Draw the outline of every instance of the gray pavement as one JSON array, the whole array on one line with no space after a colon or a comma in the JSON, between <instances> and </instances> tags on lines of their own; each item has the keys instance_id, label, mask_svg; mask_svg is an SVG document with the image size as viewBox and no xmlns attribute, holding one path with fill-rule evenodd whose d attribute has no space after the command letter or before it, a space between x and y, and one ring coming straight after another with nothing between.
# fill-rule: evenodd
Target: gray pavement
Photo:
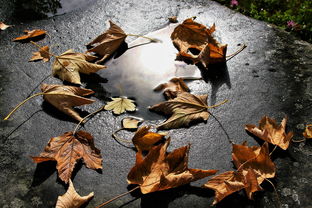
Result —
<instances>
[{"instance_id":1,"label":"gray pavement","mask_svg":"<svg viewBox=\"0 0 312 208\"><path fill-rule=\"evenodd\" d=\"M53 46L52 50L56 55L70 48L83 53L86 49L84 45L106 29L105 20L112 20L122 27L127 33L146 34L165 28L165 32L159 31L149 35L154 36L169 34L168 17L176 15L180 21L193 16L197 16L197 21L209 26L215 23L217 28L216 36L220 38L222 43L227 43L229 54L237 49L239 44L246 44L247 48L224 66L217 67L204 74L206 82L201 80L194 81L187 83L194 94L209 94L209 104L217 103L229 98L230 102L211 111L218 120L211 116L206 123L201 123L191 127L169 131L172 139L169 151L191 143L189 168L218 169L220 173L234 168L231 159L231 147L226 138L225 131L236 144L247 140L250 145L258 143L244 131L244 124L256 124L263 115L267 115L280 121L286 114L289 118L288 129L295 132L295 139L300 139L305 124L312 123L311 113L312 89L312 49L311 44L300 40L266 23L249 18L211 1L167 1L163 0L153 1L144 0L106 1L99 0L82 9L46 19L21 23L10 15L10 11L6 6L0 16L6 23L16 25L0 33L0 114L2 119L18 103L27 97L42 79L51 73L51 63L32 63L27 61L36 49L31 43L23 44L10 41L27 29L45 29L50 34L38 44ZM51 162L35 165L29 156L38 155L51 138L72 130L75 126L75 122L45 103L40 96L29 102L13 115L9 121L1 121L0 168L0 207L12 208L31 207L54 207L58 196L66 192L66 187L57 178L55 163ZM84 129L94 135L96 147L101 150L103 159L103 169L101 173L86 168L82 163L78 164L73 179L77 191L83 196L94 190L95 196L86 207L93 207L128 190L126 177L135 160L135 152L117 143L111 136L112 131L120 127L120 120L127 115L114 116L109 112L101 112L84 125ZM146 86L147 74L136 73L134 69L136 65L140 66L134 54L142 53L145 47L157 47L152 43L128 50L118 58L107 62L108 68L84 79L84 86L97 91L93 99L98 100L94 104L80 108L84 111L91 112L103 105L109 96L117 96L120 85L125 94L137 100L139 111L133 115L144 116L150 124L159 123L164 118L144 110L147 106L164 99ZM274 181L283 207L312 207L310 192L312 181L312 146L311 141L298 144L292 144L287 152L277 151L275 161L277 168L277 176ZM201 189L200 186L208 180L204 179L186 186L162 192L141 196L136 193L124 197L111 203L108 207L209 207L213 199L213 191ZM276 197L270 185L264 185L265 192L256 193L254 201L248 201L244 193L240 192L225 199L217 207L273 207L277 205ZM150 85L154 85L153 79L166 81L168 77L161 74L152 76ZM45 83L62 84L58 78L48 78ZM198 75L198 71L191 67L189 76ZM128 66L133 74L133 81L130 73L122 75ZM134 89L140 89L140 83L145 90L139 91L131 89L132 83ZM168 56L172 56L175 51L171 49ZM162 60L155 54L155 60ZM128 43L135 38L127 38ZM151 60L154 65L160 62ZM128 134L121 135L125 137L132 137ZM130 47L138 43L133 42ZM135 81L138 77L142 80Z\"/></svg>"}]
</instances>

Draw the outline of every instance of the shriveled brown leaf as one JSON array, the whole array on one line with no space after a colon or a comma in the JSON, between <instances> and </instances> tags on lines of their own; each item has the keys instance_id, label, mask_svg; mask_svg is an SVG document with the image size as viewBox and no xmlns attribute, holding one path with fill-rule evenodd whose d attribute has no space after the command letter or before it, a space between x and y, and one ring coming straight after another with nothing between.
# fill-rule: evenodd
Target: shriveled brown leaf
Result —
<instances>
[{"instance_id":1,"label":"shriveled brown leaf","mask_svg":"<svg viewBox=\"0 0 312 208\"><path fill-rule=\"evenodd\" d=\"M286 135L286 128L287 118L283 119L280 125L277 125L276 121L266 116L264 116L259 122L259 128L254 125L246 125L245 128L248 131L261 139L270 143L278 146L284 150L288 148L290 141L293 136L293 132L288 132Z\"/></svg>"},{"instance_id":2,"label":"shriveled brown leaf","mask_svg":"<svg viewBox=\"0 0 312 208\"><path fill-rule=\"evenodd\" d=\"M35 52L33 52L33 55L32 58L28 61L32 62L30 61L35 61L44 60L42 61L47 62L49 61L51 56L49 52L49 46L44 46L40 48L39 51Z\"/></svg>"},{"instance_id":3,"label":"shriveled brown leaf","mask_svg":"<svg viewBox=\"0 0 312 208\"><path fill-rule=\"evenodd\" d=\"M67 192L63 195L58 197L56 205L56 208L78 208L80 207L94 197L94 192L92 192L86 196L80 196L76 191L71 180L69 180L69 186Z\"/></svg>"},{"instance_id":4,"label":"shriveled brown leaf","mask_svg":"<svg viewBox=\"0 0 312 208\"><path fill-rule=\"evenodd\" d=\"M168 18L169 22L172 23L177 23L178 22L177 17L178 16L172 16Z\"/></svg>"},{"instance_id":5,"label":"shriveled brown leaf","mask_svg":"<svg viewBox=\"0 0 312 208\"><path fill-rule=\"evenodd\" d=\"M0 22L0 30L5 30L10 27L12 27L12 25L8 25L3 22Z\"/></svg>"},{"instance_id":6,"label":"shriveled brown leaf","mask_svg":"<svg viewBox=\"0 0 312 208\"><path fill-rule=\"evenodd\" d=\"M168 189L180 186L203 178L214 174L218 171L212 170L191 169L187 167L188 159L188 155L190 146L185 146L175 150L173 152L169 153L166 152L168 146L170 142L170 138L163 144L159 145L152 148L144 159L140 152L137 153L137 158L135 166L131 169L128 175L128 184L136 184L140 185L141 192L144 194Z\"/></svg>"},{"instance_id":7,"label":"shriveled brown leaf","mask_svg":"<svg viewBox=\"0 0 312 208\"><path fill-rule=\"evenodd\" d=\"M32 157L35 163L39 163L52 160L53 161L57 161L57 167L59 178L67 184L70 179L73 171L77 160L82 159L87 167L93 169L102 169L102 160L100 152L101 151L94 146L94 141L92 135L87 132L83 131L78 131L74 136L72 132L67 132L60 136L51 138L48 144L40 155L36 157Z\"/></svg>"},{"instance_id":8,"label":"shriveled brown leaf","mask_svg":"<svg viewBox=\"0 0 312 208\"><path fill-rule=\"evenodd\" d=\"M205 121L208 119L209 115L207 103L207 99L208 95L194 95L186 92L182 92L178 94L177 93L177 97L171 100L157 104L151 107L150 106L150 110L161 112L167 115L171 115L172 116L156 128L163 129L168 129L177 128L185 126L189 126L190 122L203 120Z\"/></svg>"},{"instance_id":9,"label":"shriveled brown leaf","mask_svg":"<svg viewBox=\"0 0 312 208\"><path fill-rule=\"evenodd\" d=\"M144 126L137 130L137 131L133 137L132 140L133 144L134 144L138 151L148 151L158 142L162 139L163 139L165 135L149 131L151 127L149 126Z\"/></svg>"},{"instance_id":10,"label":"shriveled brown leaf","mask_svg":"<svg viewBox=\"0 0 312 208\"><path fill-rule=\"evenodd\" d=\"M140 124L144 121L144 119L136 117L128 116L130 117L126 117L122 119L122 128L129 130L136 130Z\"/></svg>"},{"instance_id":11,"label":"shriveled brown leaf","mask_svg":"<svg viewBox=\"0 0 312 208\"><path fill-rule=\"evenodd\" d=\"M93 60L97 57L81 53L77 53L70 49L65 52L59 56L55 57L55 60L52 66L52 73L55 77L56 75L61 79L76 84L81 84L80 77L79 73L87 74L94 73L102 69L106 68L106 66L92 63L88 62Z\"/></svg>"},{"instance_id":12,"label":"shriveled brown leaf","mask_svg":"<svg viewBox=\"0 0 312 208\"><path fill-rule=\"evenodd\" d=\"M177 94L183 92L190 92L190 90L183 80L183 78L172 78L169 82L158 85L155 89L154 87L154 91L159 91L164 90L164 96L168 99L173 99L178 96L177 95Z\"/></svg>"},{"instance_id":13,"label":"shriveled brown leaf","mask_svg":"<svg viewBox=\"0 0 312 208\"><path fill-rule=\"evenodd\" d=\"M43 97L45 100L61 111L70 116L78 121L81 121L82 119L79 114L75 111L74 111L73 107L88 104L90 104L94 102L94 100L85 98L80 96L84 96L89 95L94 93L94 91L87 89L77 87L60 85L54 85L42 84L41 87L41 92L46 93Z\"/></svg>"},{"instance_id":14,"label":"shriveled brown leaf","mask_svg":"<svg viewBox=\"0 0 312 208\"><path fill-rule=\"evenodd\" d=\"M90 46L95 44L97 44L87 51L88 52L94 52L102 56L101 60L97 62L102 62L113 54L120 46L125 40L127 36L127 34L118 26L111 21L109 21L110 26L109 29L102 34L100 35L91 42L86 45Z\"/></svg>"},{"instance_id":15,"label":"shriveled brown leaf","mask_svg":"<svg viewBox=\"0 0 312 208\"><path fill-rule=\"evenodd\" d=\"M105 111L106 110L112 110L114 114L119 115L127 111L135 111L136 109L136 107L133 100L129 99L125 97L120 97L118 98L110 98L113 100L109 102L104 106Z\"/></svg>"},{"instance_id":16,"label":"shriveled brown leaf","mask_svg":"<svg viewBox=\"0 0 312 208\"><path fill-rule=\"evenodd\" d=\"M307 139L311 139L312 137L312 124L308 124L306 127L304 133L303 131L303 136Z\"/></svg>"},{"instance_id":17,"label":"shriveled brown leaf","mask_svg":"<svg viewBox=\"0 0 312 208\"><path fill-rule=\"evenodd\" d=\"M14 39L12 40L15 41L26 41L31 39L34 38L45 35L47 32L47 31L39 29L34 29L36 30L26 30L23 32L27 34L22 36L21 36Z\"/></svg>"},{"instance_id":18,"label":"shriveled brown leaf","mask_svg":"<svg viewBox=\"0 0 312 208\"><path fill-rule=\"evenodd\" d=\"M215 24L210 28L196 22L191 18L187 19L181 24L176 27L171 36L173 43L179 51L177 55L177 59L184 59L190 61L195 64L200 63L206 68L209 64L225 62L226 58L226 53L227 45L218 43L212 35L215 30Z\"/></svg>"},{"instance_id":19,"label":"shriveled brown leaf","mask_svg":"<svg viewBox=\"0 0 312 208\"><path fill-rule=\"evenodd\" d=\"M272 161L269 154L269 147L267 142L265 142L260 148L258 147L248 147L246 143L244 143L241 145L234 144L233 147L232 156L234 164L239 170L243 171L244 176L246 176L248 170L251 169L255 172L259 186L265 179L270 178L274 178L275 176L275 172L276 170L275 165Z\"/></svg>"}]
</instances>

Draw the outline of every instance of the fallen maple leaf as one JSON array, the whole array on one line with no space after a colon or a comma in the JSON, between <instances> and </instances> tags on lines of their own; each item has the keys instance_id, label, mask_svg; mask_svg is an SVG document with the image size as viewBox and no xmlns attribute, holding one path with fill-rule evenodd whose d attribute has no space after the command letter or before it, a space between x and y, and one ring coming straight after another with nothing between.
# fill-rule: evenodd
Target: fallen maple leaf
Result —
<instances>
[{"instance_id":1,"label":"fallen maple leaf","mask_svg":"<svg viewBox=\"0 0 312 208\"><path fill-rule=\"evenodd\" d=\"M194 121L198 121L202 120L206 121L208 119L209 115L208 109L214 107L219 106L220 104L213 106L207 106L207 99L208 95L194 95L186 92L182 92L178 94L177 93L177 97L171 100L157 104L151 107L150 106L150 110L161 112L167 115L171 115L171 117L157 127L159 129L165 129L178 128L184 126L189 126L190 123Z\"/></svg>"},{"instance_id":2,"label":"fallen maple leaf","mask_svg":"<svg viewBox=\"0 0 312 208\"><path fill-rule=\"evenodd\" d=\"M125 112L126 111L135 111L136 109L136 107L133 100L124 97L120 97L118 98L112 98L111 97L112 101L107 103L104 107L105 110L113 110L113 113L118 115Z\"/></svg>"},{"instance_id":3,"label":"fallen maple leaf","mask_svg":"<svg viewBox=\"0 0 312 208\"><path fill-rule=\"evenodd\" d=\"M312 137L312 124L308 124L306 127L304 133L303 131L303 136L307 139L311 139Z\"/></svg>"},{"instance_id":4,"label":"fallen maple leaf","mask_svg":"<svg viewBox=\"0 0 312 208\"><path fill-rule=\"evenodd\" d=\"M51 138L44 150L38 157L31 157L35 163L39 163L52 160L53 161L57 161L57 167L59 178L67 184L70 179L73 171L77 160L82 159L87 167L93 169L102 169L102 160L100 152L101 151L94 146L94 141L92 135L87 132L83 131L79 131L75 134L72 132L67 132L60 136Z\"/></svg>"},{"instance_id":5,"label":"fallen maple leaf","mask_svg":"<svg viewBox=\"0 0 312 208\"><path fill-rule=\"evenodd\" d=\"M52 72L53 76L58 75L59 78L75 84L81 84L79 72L84 74L88 74L97 72L99 70L106 68L106 66L92 63L88 62L93 60L97 57L81 53L76 53L71 49L58 56L55 57L55 60L52 66Z\"/></svg>"},{"instance_id":6,"label":"fallen maple leaf","mask_svg":"<svg viewBox=\"0 0 312 208\"><path fill-rule=\"evenodd\" d=\"M44 46L40 48L39 51L35 52L33 52L33 55L31 59L29 60L30 62L33 61L44 60L42 61L47 62L49 61L51 56L49 52L49 46Z\"/></svg>"},{"instance_id":7,"label":"fallen maple leaf","mask_svg":"<svg viewBox=\"0 0 312 208\"><path fill-rule=\"evenodd\" d=\"M178 96L177 95L177 94L183 92L189 92L190 90L186 84L184 83L183 78L172 78L168 83L164 83L159 85L155 88L154 87L154 91L159 91L164 90L164 94L167 99L173 99Z\"/></svg>"},{"instance_id":8,"label":"fallen maple leaf","mask_svg":"<svg viewBox=\"0 0 312 208\"><path fill-rule=\"evenodd\" d=\"M10 27L12 27L12 25L6 25L5 23L1 22L0 23L0 30L5 30Z\"/></svg>"},{"instance_id":9,"label":"fallen maple leaf","mask_svg":"<svg viewBox=\"0 0 312 208\"><path fill-rule=\"evenodd\" d=\"M225 62L226 58L226 53L227 45L218 43L213 37L212 34L215 30L215 24L211 28L207 28L207 27L194 21L193 22L193 18L187 19L181 24L176 27L171 35L171 38L175 47L180 51L177 55L177 59L185 59L190 61L195 64L200 62L205 68L210 64L222 62Z\"/></svg>"},{"instance_id":10,"label":"fallen maple leaf","mask_svg":"<svg viewBox=\"0 0 312 208\"><path fill-rule=\"evenodd\" d=\"M56 208L78 208L93 198L94 194L94 192L92 192L86 196L81 197L76 191L71 180L69 180L69 186L67 192L63 195L58 197L56 205Z\"/></svg>"},{"instance_id":11,"label":"fallen maple leaf","mask_svg":"<svg viewBox=\"0 0 312 208\"><path fill-rule=\"evenodd\" d=\"M293 136L293 132L289 132L286 134L285 130L286 128L287 118L284 118L279 126L277 125L275 120L270 118L266 116L264 116L259 122L259 128L254 125L246 125L245 128L248 131L261 139L270 143L278 146L284 150L288 148L290 141Z\"/></svg>"},{"instance_id":12,"label":"fallen maple leaf","mask_svg":"<svg viewBox=\"0 0 312 208\"><path fill-rule=\"evenodd\" d=\"M21 36L14 39L12 40L15 41L26 41L31 39L34 38L45 35L47 32L47 31L39 29L34 29L36 30L26 30L23 32L27 34L22 36Z\"/></svg>"},{"instance_id":13,"label":"fallen maple leaf","mask_svg":"<svg viewBox=\"0 0 312 208\"><path fill-rule=\"evenodd\" d=\"M71 107L78 106L88 104L90 104L94 102L94 100L85 98L80 96L84 96L89 95L94 93L94 91L87 89L77 87L60 85L54 85L42 84L41 87L41 91L46 94L44 94L43 98L48 102L61 111L75 119L79 122L83 120L78 113L74 111L75 110Z\"/></svg>"},{"instance_id":14,"label":"fallen maple leaf","mask_svg":"<svg viewBox=\"0 0 312 208\"><path fill-rule=\"evenodd\" d=\"M144 159L140 152L137 153L137 157L135 166L131 169L128 175L128 184L136 184L140 185L141 192L144 194L168 189L180 186L203 178L215 174L218 170L211 170L191 169L187 167L188 160L188 156L190 145L179 148L170 153L166 152L168 146L170 142L170 138L163 144L161 144L152 148Z\"/></svg>"},{"instance_id":15,"label":"fallen maple leaf","mask_svg":"<svg viewBox=\"0 0 312 208\"><path fill-rule=\"evenodd\" d=\"M137 130L137 131L133 137L132 140L133 144L134 144L138 151L148 151L158 142L164 138L166 134L163 134L152 132L149 131L151 127L149 126L144 126Z\"/></svg>"},{"instance_id":16,"label":"fallen maple leaf","mask_svg":"<svg viewBox=\"0 0 312 208\"><path fill-rule=\"evenodd\" d=\"M144 119L136 117L124 117L126 118L122 119L122 127L123 129L132 130L136 130L140 124L141 123L145 120Z\"/></svg>"},{"instance_id":17,"label":"fallen maple leaf","mask_svg":"<svg viewBox=\"0 0 312 208\"><path fill-rule=\"evenodd\" d=\"M109 21L110 26L109 29L102 34L100 35L91 42L86 45L90 46L94 44L98 44L87 51L88 52L94 52L102 56L101 60L97 61L99 63L104 61L114 53L126 39L127 35L122 29L111 21Z\"/></svg>"}]
</instances>

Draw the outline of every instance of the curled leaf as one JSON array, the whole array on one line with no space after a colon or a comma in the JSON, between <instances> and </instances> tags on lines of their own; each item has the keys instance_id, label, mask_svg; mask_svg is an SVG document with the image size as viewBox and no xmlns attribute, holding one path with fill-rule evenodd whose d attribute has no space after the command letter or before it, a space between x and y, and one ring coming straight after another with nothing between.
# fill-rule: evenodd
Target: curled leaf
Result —
<instances>
[{"instance_id":1,"label":"curled leaf","mask_svg":"<svg viewBox=\"0 0 312 208\"><path fill-rule=\"evenodd\" d=\"M266 116L264 116L259 122L259 128L254 125L246 125L245 128L248 131L261 139L270 143L278 146L284 150L288 148L290 141L293 136L293 132L288 132L286 135L286 128L287 118L283 119L280 125L277 125L276 121Z\"/></svg>"},{"instance_id":2,"label":"curled leaf","mask_svg":"<svg viewBox=\"0 0 312 208\"><path fill-rule=\"evenodd\" d=\"M74 111L73 107L88 104L90 104L94 102L94 100L88 99L80 96L84 96L89 95L95 93L91 90L77 87L60 85L54 85L42 84L41 87L41 91L46 94L43 96L44 100L45 100L61 111L78 121L82 121L83 120L80 116L76 111Z\"/></svg>"},{"instance_id":3,"label":"curled leaf","mask_svg":"<svg viewBox=\"0 0 312 208\"><path fill-rule=\"evenodd\" d=\"M215 30L215 24L210 28L196 22L191 18L187 19L181 24L176 27L171 35L171 38L175 46L180 52L176 55L178 59L182 59L190 61L195 64L200 63L206 68L209 64L225 62L226 58L226 53L227 45L218 43L212 35Z\"/></svg>"},{"instance_id":4,"label":"curled leaf","mask_svg":"<svg viewBox=\"0 0 312 208\"><path fill-rule=\"evenodd\" d=\"M42 61L47 62L49 61L51 56L49 52L49 46L44 46L40 48L39 51L35 52L33 52L33 55L31 59L29 60L30 62L33 61L44 60Z\"/></svg>"},{"instance_id":5,"label":"curled leaf","mask_svg":"<svg viewBox=\"0 0 312 208\"><path fill-rule=\"evenodd\" d=\"M112 98L111 97L112 101L107 103L104 107L105 110L113 110L113 113L117 115L119 115L125 112L126 111L135 111L136 109L136 107L133 100L124 97L121 97L117 98Z\"/></svg>"},{"instance_id":6,"label":"curled leaf","mask_svg":"<svg viewBox=\"0 0 312 208\"><path fill-rule=\"evenodd\" d=\"M106 68L106 66L92 63L88 62L93 60L97 57L81 53L77 53L70 49L65 52L59 56L55 56L55 60L52 66L52 73L55 77L56 75L61 79L76 84L81 84L80 77L79 73L87 74L94 73L102 69Z\"/></svg>"},{"instance_id":7,"label":"curled leaf","mask_svg":"<svg viewBox=\"0 0 312 208\"><path fill-rule=\"evenodd\" d=\"M183 80L182 78L172 78L169 82L158 85L155 89L154 87L154 91L159 91L164 90L164 95L166 98L167 99L173 99L178 96L177 95L177 94L183 92L190 92L190 90Z\"/></svg>"},{"instance_id":8,"label":"curled leaf","mask_svg":"<svg viewBox=\"0 0 312 208\"><path fill-rule=\"evenodd\" d=\"M130 130L134 130L137 129L140 124L141 123L145 120L144 119L136 117L124 117L126 118L122 119L122 128Z\"/></svg>"},{"instance_id":9,"label":"curled leaf","mask_svg":"<svg viewBox=\"0 0 312 208\"><path fill-rule=\"evenodd\" d=\"M94 192L92 192L86 196L80 196L76 191L71 180L69 180L69 186L67 192L63 195L58 197L56 205L56 208L78 208L80 207L94 197Z\"/></svg>"},{"instance_id":10,"label":"curled leaf","mask_svg":"<svg viewBox=\"0 0 312 208\"><path fill-rule=\"evenodd\" d=\"M127 34L118 26L111 21L109 21L110 26L109 29L102 34L100 35L91 42L86 45L90 46L96 44L96 46L94 46L86 52L94 52L102 56L101 60L97 61L99 62L103 62L115 52L125 40L127 36Z\"/></svg>"},{"instance_id":11,"label":"curled leaf","mask_svg":"<svg viewBox=\"0 0 312 208\"><path fill-rule=\"evenodd\" d=\"M307 139L311 139L312 137L312 124L308 124L306 127L304 133L303 131L303 136Z\"/></svg>"},{"instance_id":12,"label":"curled leaf","mask_svg":"<svg viewBox=\"0 0 312 208\"><path fill-rule=\"evenodd\" d=\"M59 178L67 184L70 179L73 171L77 160L82 159L87 167L93 169L102 169L102 160L100 152L101 151L94 146L94 141L92 135L87 132L83 131L79 131L75 134L72 132L67 132L60 136L51 138L44 150L38 157L31 157L35 163L39 163L52 160L53 161L57 161L57 167Z\"/></svg>"},{"instance_id":13,"label":"curled leaf","mask_svg":"<svg viewBox=\"0 0 312 208\"><path fill-rule=\"evenodd\" d=\"M164 138L165 134L161 134L149 131L151 127L149 126L144 126L137 130L137 131L132 139L133 144L134 144L138 151L148 151L158 142Z\"/></svg>"},{"instance_id":14,"label":"curled leaf","mask_svg":"<svg viewBox=\"0 0 312 208\"><path fill-rule=\"evenodd\" d=\"M25 41L41 36L45 35L47 32L47 31L39 29L34 29L36 30L26 30L23 32L27 34L22 36L21 36L14 39L12 40L15 41Z\"/></svg>"},{"instance_id":15,"label":"curled leaf","mask_svg":"<svg viewBox=\"0 0 312 208\"><path fill-rule=\"evenodd\" d=\"M135 166L131 169L128 175L128 184L136 184L140 185L141 192L144 194L168 189L180 186L203 178L214 174L218 171L212 170L191 169L187 167L188 159L188 155L190 146L185 146L174 150L173 152L169 153L166 152L168 146L170 142L170 139L166 139L168 140L163 144L161 144L152 148L144 159L140 152L137 153L137 157Z\"/></svg>"}]
</instances>

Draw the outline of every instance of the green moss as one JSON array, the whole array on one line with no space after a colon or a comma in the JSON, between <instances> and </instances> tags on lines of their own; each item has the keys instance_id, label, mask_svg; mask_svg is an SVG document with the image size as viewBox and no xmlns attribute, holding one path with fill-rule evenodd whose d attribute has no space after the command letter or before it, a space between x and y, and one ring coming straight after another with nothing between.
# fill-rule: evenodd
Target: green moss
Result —
<instances>
[{"instance_id":1,"label":"green moss","mask_svg":"<svg viewBox=\"0 0 312 208\"><path fill-rule=\"evenodd\" d=\"M251 0L237 0L239 5L235 6L231 6L231 0L214 0L244 14L253 18L271 23L276 25L281 28L286 30L306 41L312 42L312 0L259 0L255 1ZM293 22L293 24L288 24L289 20Z\"/></svg>"}]
</instances>

